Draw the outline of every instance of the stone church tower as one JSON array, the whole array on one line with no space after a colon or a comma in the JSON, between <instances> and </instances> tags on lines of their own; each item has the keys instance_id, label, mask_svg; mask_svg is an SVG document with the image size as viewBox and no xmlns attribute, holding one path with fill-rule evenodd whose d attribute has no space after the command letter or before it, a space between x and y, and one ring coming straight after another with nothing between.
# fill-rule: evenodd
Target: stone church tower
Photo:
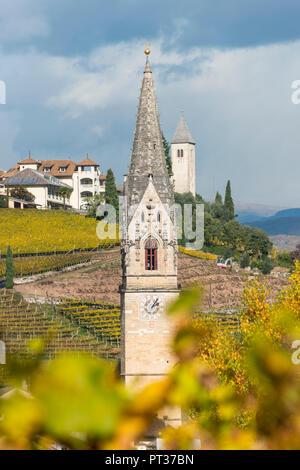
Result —
<instances>
[{"instance_id":1,"label":"stone church tower","mask_svg":"<svg viewBox=\"0 0 300 470\"><path fill-rule=\"evenodd\" d=\"M195 159L195 142L193 138L183 115L182 115L171 144L172 168L173 172L174 186L175 192L181 193L192 193L195 197L196 191Z\"/></svg>"},{"instance_id":2,"label":"stone church tower","mask_svg":"<svg viewBox=\"0 0 300 470\"><path fill-rule=\"evenodd\" d=\"M177 271L177 241L172 208L174 201L173 189L167 170L156 98L154 90L152 74L148 60L149 50L145 51L147 57L139 103L129 174L125 180L124 189L125 202L124 207L122 247L123 281L120 287L122 320L121 361L121 374L127 384L136 383L136 387L142 387L154 381L161 380L175 363L169 346L172 328L171 321L165 314L166 305L178 296ZM157 421L160 425L163 421L175 426L181 423L181 410L165 410Z\"/></svg>"}]
</instances>

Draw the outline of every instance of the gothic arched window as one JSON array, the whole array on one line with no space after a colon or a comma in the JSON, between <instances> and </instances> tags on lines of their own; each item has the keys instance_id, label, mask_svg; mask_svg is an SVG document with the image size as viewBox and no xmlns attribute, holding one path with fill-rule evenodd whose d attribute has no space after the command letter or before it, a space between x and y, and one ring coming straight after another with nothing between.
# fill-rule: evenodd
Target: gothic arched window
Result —
<instances>
[{"instance_id":1,"label":"gothic arched window","mask_svg":"<svg viewBox=\"0 0 300 470\"><path fill-rule=\"evenodd\" d=\"M151 271L156 270L158 269L157 265L158 265L157 255L158 249L158 244L157 242L154 238L150 237L146 240L145 247L145 269Z\"/></svg>"}]
</instances>

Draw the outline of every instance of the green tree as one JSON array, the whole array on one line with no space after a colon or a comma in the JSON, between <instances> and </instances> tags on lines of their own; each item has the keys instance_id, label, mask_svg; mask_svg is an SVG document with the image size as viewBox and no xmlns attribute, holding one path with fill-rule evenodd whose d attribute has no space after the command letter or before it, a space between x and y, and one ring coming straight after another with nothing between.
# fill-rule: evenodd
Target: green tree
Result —
<instances>
[{"instance_id":1,"label":"green tree","mask_svg":"<svg viewBox=\"0 0 300 470\"><path fill-rule=\"evenodd\" d=\"M0 195L0 208L5 208L9 207L7 205L7 200L6 196L4 196Z\"/></svg>"},{"instance_id":2,"label":"green tree","mask_svg":"<svg viewBox=\"0 0 300 470\"><path fill-rule=\"evenodd\" d=\"M223 205L223 201L222 196L218 191L216 194L215 201L215 203L218 204Z\"/></svg>"},{"instance_id":3,"label":"green tree","mask_svg":"<svg viewBox=\"0 0 300 470\"><path fill-rule=\"evenodd\" d=\"M114 172L110 169L108 169L106 178L105 193L105 203L111 205L115 208L117 216L118 216L119 208L119 204L117 190L115 182Z\"/></svg>"},{"instance_id":4,"label":"green tree","mask_svg":"<svg viewBox=\"0 0 300 470\"><path fill-rule=\"evenodd\" d=\"M247 226L243 227L245 244L245 248L251 255L256 256L260 258L269 254L271 250L273 245L268 236L263 230Z\"/></svg>"},{"instance_id":5,"label":"green tree","mask_svg":"<svg viewBox=\"0 0 300 470\"><path fill-rule=\"evenodd\" d=\"M95 218L98 206L99 206L105 202L104 196L101 194L95 194L94 196L90 197L86 197L85 200L88 206L87 217L91 217Z\"/></svg>"},{"instance_id":6,"label":"green tree","mask_svg":"<svg viewBox=\"0 0 300 470\"><path fill-rule=\"evenodd\" d=\"M208 246L213 246L215 245L217 240L222 241L224 236L223 231L223 225L220 220L221 219L214 218L209 212L205 212L204 215L204 232L205 244Z\"/></svg>"},{"instance_id":7,"label":"green tree","mask_svg":"<svg viewBox=\"0 0 300 470\"><path fill-rule=\"evenodd\" d=\"M35 200L35 196L28 191L25 187L19 185L14 187L10 190L10 193L11 197L29 202L33 202Z\"/></svg>"},{"instance_id":8,"label":"green tree","mask_svg":"<svg viewBox=\"0 0 300 470\"><path fill-rule=\"evenodd\" d=\"M14 280L13 282L14 274L14 269L13 256L12 251L10 246L8 246L6 258L6 268L5 281L5 285L7 289L12 289L14 285Z\"/></svg>"},{"instance_id":9,"label":"green tree","mask_svg":"<svg viewBox=\"0 0 300 470\"><path fill-rule=\"evenodd\" d=\"M196 200L192 193L188 192L190 193L182 193L184 194L176 193L174 195L175 199L175 203L181 206L182 214L182 238L178 240L179 245L184 246L186 245L186 239L184 231L184 221L185 205L191 205L192 207L192 229L195 230L196 215ZM198 200L197 202L200 203L199 200L200 195L199 197L198 195ZM191 241L193 240L188 240Z\"/></svg>"},{"instance_id":10,"label":"green tree","mask_svg":"<svg viewBox=\"0 0 300 470\"><path fill-rule=\"evenodd\" d=\"M231 193L231 184L229 179L226 186L225 198L224 201L224 205L225 217L227 221L234 219L235 215L234 210L234 205Z\"/></svg>"},{"instance_id":11,"label":"green tree","mask_svg":"<svg viewBox=\"0 0 300 470\"><path fill-rule=\"evenodd\" d=\"M165 154L166 159L166 163L169 175L171 176L173 174L172 169L172 163L170 153L170 146L168 142L165 138L163 134L162 133L162 137Z\"/></svg>"},{"instance_id":12,"label":"green tree","mask_svg":"<svg viewBox=\"0 0 300 470\"><path fill-rule=\"evenodd\" d=\"M69 199L71 195L73 189L65 187L61 187L59 190L59 193L62 198L63 198L64 210L66 209L66 199Z\"/></svg>"},{"instance_id":13,"label":"green tree","mask_svg":"<svg viewBox=\"0 0 300 470\"><path fill-rule=\"evenodd\" d=\"M224 232L225 240L228 246L230 246L235 249L242 251L244 244L244 233L243 228L239 222L235 220L230 220L224 224Z\"/></svg>"}]
</instances>

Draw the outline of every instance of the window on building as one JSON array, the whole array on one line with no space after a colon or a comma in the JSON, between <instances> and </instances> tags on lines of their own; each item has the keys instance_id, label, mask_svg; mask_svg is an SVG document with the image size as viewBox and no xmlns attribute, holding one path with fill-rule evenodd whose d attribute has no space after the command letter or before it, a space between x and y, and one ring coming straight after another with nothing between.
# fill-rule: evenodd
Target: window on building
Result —
<instances>
[{"instance_id":1,"label":"window on building","mask_svg":"<svg viewBox=\"0 0 300 470\"><path fill-rule=\"evenodd\" d=\"M85 178L81 179L81 184L84 185L91 185L93 184L93 180L89 178Z\"/></svg>"},{"instance_id":2,"label":"window on building","mask_svg":"<svg viewBox=\"0 0 300 470\"><path fill-rule=\"evenodd\" d=\"M141 218L142 223L144 223L145 219L144 211L143 213L142 211Z\"/></svg>"},{"instance_id":3,"label":"window on building","mask_svg":"<svg viewBox=\"0 0 300 470\"><path fill-rule=\"evenodd\" d=\"M93 193L88 191L85 191L81 193L81 196L82 198L91 197L93 196Z\"/></svg>"},{"instance_id":4,"label":"window on building","mask_svg":"<svg viewBox=\"0 0 300 470\"><path fill-rule=\"evenodd\" d=\"M161 215L159 211L157 214L157 221L160 222L161 220Z\"/></svg>"},{"instance_id":5,"label":"window on building","mask_svg":"<svg viewBox=\"0 0 300 470\"><path fill-rule=\"evenodd\" d=\"M82 169L82 171L89 172L93 171L92 170L92 167L90 166L83 166Z\"/></svg>"},{"instance_id":6,"label":"window on building","mask_svg":"<svg viewBox=\"0 0 300 470\"><path fill-rule=\"evenodd\" d=\"M51 168L49 167L45 167L44 170L44 172L50 172L51 170Z\"/></svg>"},{"instance_id":7,"label":"window on building","mask_svg":"<svg viewBox=\"0 0 300 470\"><path fill-rule=\"evenodd\" d=\"M158 268L158 261L157 257L158 247L157 241L154 238L150 237L147 241L145 245L145 269L151 271L157 270Z\"/></svg>"},{"instance_id":8,"label":"window on building","mask_svg":"<svg viewBox=\"0 0 300 470\"><path fill-rule=\"evenodd\" d=\"M59 172L63 173L66 172L66 167L59 167Z\"/></svg>"},{"instance_id":9,"label":"window on building","mask_svg":"<svg viewBox=\"0 0 300 470\"><path fill-rule=\"evenodd\" d=\"M179 159L181 157L182 158L184 154L183 155L183 150L182 149L178 149L177 151L177 155Z\"/></svg>"}]
</instances>

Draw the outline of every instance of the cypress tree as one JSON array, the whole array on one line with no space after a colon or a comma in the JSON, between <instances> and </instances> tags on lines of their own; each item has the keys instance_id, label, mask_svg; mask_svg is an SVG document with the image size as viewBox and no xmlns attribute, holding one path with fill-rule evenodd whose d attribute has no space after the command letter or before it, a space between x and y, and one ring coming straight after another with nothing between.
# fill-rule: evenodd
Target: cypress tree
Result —
<instances>
[{"instance_id":1,"label":"cypress tree","mask_svg":"<svg viewBox=\"0 0 300 470\"><path fill-rule=\"evenodd\" d=\"M271 273L271 272L273 268L273 264L270 258L268 257L269 256L265 257L261 266L261 272L266 275Z\"/></svg>"},{"instance_id":2,"label":"cypress tree","mask_svg":"<svg viewBox=\"0 0 300 470\"><path fill-rule=\"evenodd\" d=\"M13 282L14 275L14 271L13 256L12 251L10 245L7 250L6 261L6 268L5 281L5 285L7 289L12 289L14 285L14 280Z\"/></svg>"},{"instance_id":3,"label":"cypress tree","mask_svg":"<svg viewBox=\"0 0 300 470\"><path fill-rule=\"evenodd\" d=\"M105 190L105 200L106 204L109 204L113 206L116 210L117 215L118 217L119 205L117 190L115 182L115 178L112 170L110 168L107 172Z\"/></svg>"},{"instance_id":4,"label":"cypress tree","mask_svg":"<svg viewBox=\"0 0 300 470\"><path fill-rule=\"evenodd\" d=\"M234 205L231 193L231 185L230 180L228 180L226 188L224 203L225 216L227 221L234 219L235 215L234 212Z\"/></svg>"},{"instance_id":5,"label":"cypress tree","mask_svg":"<svg viewBox=\"0 0 300 470\"><path fill-rule=\"evenodd\" d=\"M166 139L165 138L163 134L162 133L163 146L164 146L166 161L166 163L169 175L171 176L173 174L172 169L172 163L170 155L170 146Z\"/></svg>"},{"instance_id":6,"label":"cypress tree","mask_svg":"<svg viewBox=\"0 0 300 470\"><path fill-rule=\"evenodd\" d=\"M246 252L245 252L242 258L240 263L240 267L243 269L249 266L250 264L250 257L248 253Z\"/></svg>"},{"instance_id":7,"label":"cypress tree","mask_svg":"<svg viewBox=\"0 0 300 470\"><path fill-rule=\"evenodd\" d=\"M218 192L217 191L215 199L215 203L218 204L223 205L222 195Z\"/></svg>"}]
</instances>

